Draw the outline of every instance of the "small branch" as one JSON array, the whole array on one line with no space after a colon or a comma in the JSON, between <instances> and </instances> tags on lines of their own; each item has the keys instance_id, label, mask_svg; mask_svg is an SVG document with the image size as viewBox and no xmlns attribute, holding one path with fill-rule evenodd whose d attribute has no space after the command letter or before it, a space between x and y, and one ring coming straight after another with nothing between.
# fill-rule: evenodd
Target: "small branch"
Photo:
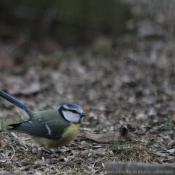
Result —
<instances>
[{"instance_id":1,"label":"small branch","mask_svg":"<svg viewBox=\"0 0 175 175\"><path fill-rule=\"evenodd\" d=\"M10 145L11 149L12 147L13 152L14 152L9 161L11 161L13 158L15 154L15 150L13 146Z\"/></svg>"},{"instance_id":2,"label":"small branch","mask_svg":"<svg viewBox=\"0 0 175 175\"><path fill-rule=\"evenodd\" d=\"M61 169L65 168L68 164L68 163L72 161L76 158L81 154L81 152L77 154L73 157L73 158L67 161L60 169Z\"/></svg>"}]
</instances>

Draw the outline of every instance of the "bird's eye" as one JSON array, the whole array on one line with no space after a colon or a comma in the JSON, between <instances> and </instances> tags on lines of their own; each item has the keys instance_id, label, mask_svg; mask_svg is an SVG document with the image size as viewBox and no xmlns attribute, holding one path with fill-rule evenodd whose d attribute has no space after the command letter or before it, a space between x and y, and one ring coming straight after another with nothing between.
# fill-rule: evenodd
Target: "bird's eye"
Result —
<instances>
[{"instance_id":1,"label":"bird's eye","mask_svg":"<svg viewBox=\"0 0 175 175\"><path fill-rule=\"evenodd\" d=\"M72 113L79 113L75 110L71 110Z\"/></svg>"}]
</instances>

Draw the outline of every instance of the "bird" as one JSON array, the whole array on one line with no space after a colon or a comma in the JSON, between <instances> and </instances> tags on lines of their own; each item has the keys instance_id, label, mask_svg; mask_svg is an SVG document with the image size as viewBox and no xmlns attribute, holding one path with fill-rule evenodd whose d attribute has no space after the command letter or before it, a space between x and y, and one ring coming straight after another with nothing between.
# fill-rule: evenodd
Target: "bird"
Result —
<instances>
[{"instance_id":1,"label":"bird","mask_svg":"<svg viewBox=\"0 0 175 175\"><path fill-rule=\"evenodd\" d=\"M88 115L82 111L84 110L78 105L73 103L68 103L61 105L58 109L54 110L47 110L34 112L28 108L18 100L14 97L7 93L2 90L0 90L0 96L8 101L17 107L24 112L28 119L19 123L11 124L7 125L9 126L8 130L13 131L22 132L27 134L30 135L35 142L49 149L51 148L55 148L64 146L71 142L73 140L74 140L78 133L80 126L81 123L83 119L83 118Z\"/></svg>"}]
</instances>

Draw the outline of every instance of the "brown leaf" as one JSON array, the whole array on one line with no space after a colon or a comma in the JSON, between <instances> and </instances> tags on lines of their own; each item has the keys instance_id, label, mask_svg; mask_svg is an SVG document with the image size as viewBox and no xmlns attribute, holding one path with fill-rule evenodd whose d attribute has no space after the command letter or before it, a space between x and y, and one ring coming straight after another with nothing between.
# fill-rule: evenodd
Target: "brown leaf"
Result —
<instances>
[{"instance_id":1,"label":"brown leaf","mask_svg":"<svg viewBox=\"0 0 175 175\"><path fill-rule=\"evenodd\" d=\"M106 133L102 134L93 134L89 132L85 131L83 133L82 137L85 137L86 139L90 139L100 143L106 143L120 141L124 141L127 137L127 133L128 132L124 131L126 133L123 133L123 130L119 130L121 131L110 131Z\"/></svg>"}]
</instances>

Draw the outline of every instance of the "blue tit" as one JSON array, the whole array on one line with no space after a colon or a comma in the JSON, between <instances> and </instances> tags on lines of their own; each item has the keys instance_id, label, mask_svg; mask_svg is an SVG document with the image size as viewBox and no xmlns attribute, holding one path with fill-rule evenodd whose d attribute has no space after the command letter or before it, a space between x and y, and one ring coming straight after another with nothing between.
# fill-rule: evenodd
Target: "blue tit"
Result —
<instances>
[{"instance_id":1,"label":"blue tit","mask_svg":"<svg viewBox=\"0 0 175 175\"><path fill-rule=\"evenodd\" d=\"M83 119L86 115L83 111L81 107L77 104L69 103L63 105L57 110L49 110L34 112L29 109L15 98L5 92L1 90L0 91L0 96L12 103L14 105L21 109L27 114L28 118L28 120L20 123L12 124L8 125L10 126L9 130L14 131L24 132L25 133L31 135L31 136L35 142L45 146L49 148L54 148L66 145L76 137L80 127L80 125Z\"/></svg>"}]
</instances>

